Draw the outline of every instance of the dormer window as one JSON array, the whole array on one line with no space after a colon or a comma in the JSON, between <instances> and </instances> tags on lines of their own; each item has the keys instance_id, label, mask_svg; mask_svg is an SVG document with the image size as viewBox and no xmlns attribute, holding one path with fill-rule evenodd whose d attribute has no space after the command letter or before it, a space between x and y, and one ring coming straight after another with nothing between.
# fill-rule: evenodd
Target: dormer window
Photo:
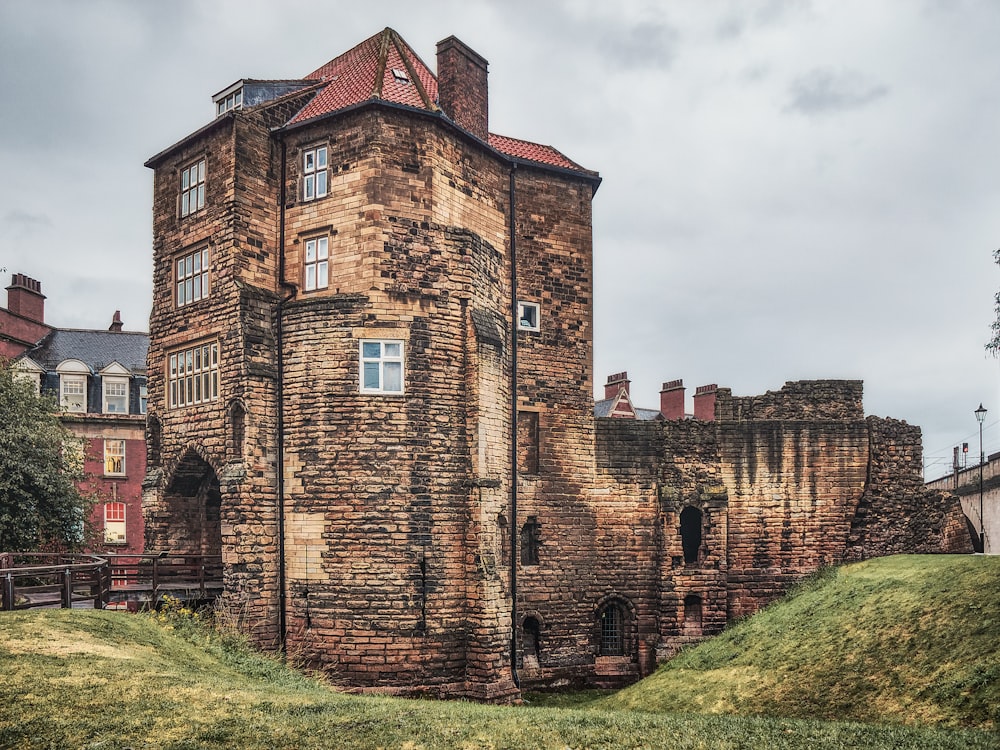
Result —
<instances>
[{"instance_id":1,"label":"dormer window","mask_svg":"<svg viewBox=\"0 0 1000 750\"><path fill-rule=\"evenodd\" d=\"M218 117L229 111L242 108L243 102L243 81L239 81L213 97L215 103Z\"/></svg>"},{"instance_id":2,"label":"dormer window","mask_svg":"<svg viewBox=\"0 0 1000 750\"><path fill-rule=\"evenodd\" d=\"M406 84L410 83L410 80L406 72L398 68L392 68L392 74L395 80L398 82Z\"/></svg>"},{"instance_id":3,"label":"dormer window","mask_svg":"<svg viewBox=\"0 0 1000 750\"><path fill-rule=\"evenodd\" d=\"M220 115L230 110L242 107L242 88L228 95L225 99L218 102L217 105L217 114Z\"/></svg>"},{"instance_id":4,"label":"dormer window","mask_svg":"<svg viewBox=\"0 0 1000 750\"><path fill-rule=\"evenodd\" d=\"M14 362L11 367L11 371L14 378L20 380L30 383L36 395L40 393L40 385L41 377L44 373L43 369L29 358L25 357Z\"/></svg>"},{"instance_id":5,"label":"dormer window","mask_svg":"<svg viewBox=\"0 0 1000 750\"><path fill-rule=\"evenodd\" d=\"M88 377L91 371L89 367L79 360L69 359L60 363L56 369L60 379L60 406L65 411L83 413L87 412L88 406L87 392L88 388Z\"/></svg>"},{"instance_id":6,"label":"dormer window","mask_svg":"<svg viewBox=\"0 0 1000 750\"><path fill-rule=\"evenodd\" d=\"M129 396L130 374L126 368L116 362L112 363L100 371L102 382L102 392L103 398L102 413L125 414L129 412Z\"/></svg>"}]
</instances>

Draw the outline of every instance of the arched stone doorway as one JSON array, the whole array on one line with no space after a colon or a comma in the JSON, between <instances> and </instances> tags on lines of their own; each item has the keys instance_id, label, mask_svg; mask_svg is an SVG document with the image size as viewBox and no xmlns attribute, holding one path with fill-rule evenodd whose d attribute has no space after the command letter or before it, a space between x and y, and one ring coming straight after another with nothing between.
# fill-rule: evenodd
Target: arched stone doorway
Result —
<instances>
[{"instance_id":1,"label":"arched stone doorway","mask_svg":"<svg viewBox=\"0 0 1000 750\"><path fill-rule=\"evenodd\" d=\"M159 547L173 554L208 555L222 555L221 527L221 494L219 481L215 469L193 450L188 450L179 461L164 491L161 506L163 514Z\"/></svg>"}]
</instances>

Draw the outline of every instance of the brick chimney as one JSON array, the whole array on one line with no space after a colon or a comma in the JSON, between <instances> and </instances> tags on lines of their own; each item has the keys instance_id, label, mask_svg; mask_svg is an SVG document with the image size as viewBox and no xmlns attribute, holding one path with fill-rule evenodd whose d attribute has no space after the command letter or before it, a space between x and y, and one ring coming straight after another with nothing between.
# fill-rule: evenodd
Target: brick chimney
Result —
<instances>
[{"instance_id":1,"label":"brick chimney","mask_svg":"<svg viewBox=\"0 0 1000 750\"><path fill-rule=\"evenodd\" d=\"M625 391L628 395L630 383L626 371L620 373L608 376L607 382L605 385L605 399L614 398L618 396L621 391Z\"/></svg>"},{"instance_id":2,"label":"brick chimney","mask_svg":"<svg viewBox=\"0 0 1000 750\"><path fill-rule=\"evenodd\" d=\"M717 384L711 384L697 387L694 397L694 418L703 421L715 421L715 407L718 388Z\"/></svg>"},{"instance_id":3,"label":"brick chimney","mask_svg":"<svg viewBox=\"0 0 1000 750\"><path fill-rule=\"evenodd\" d=\"M682 379L662 383L660 394L660 411L665 420L680 420L685 418L685 390Z\"/></svg>"},{"instance_id":4,"label":"brick chimney","mask_svg":"<svg viewBox=\"0 0 1000 750\"><path fill-rule=\"evenodd\" d=\"M114 313L112 322L108 330L112 332L121 332L123 328L123 324L119 310L116 310Z\"/></svg>"},{"instance_id":5,"label":"brick chimney","mask_svg":"<svg viewBox=\"0 0 1000 750\"><path fill-rule=\"evenodd\" d=\"M437 43L437 69L439 105L446 115L457 124L484 141L488 141L488 62L453 35Z\"/></svg>"},{"instance_id":6,"label":"brick chimney","mask_svg":"<svg viewBox=\"0 0 1000 750\"><path fill-rule=\"evenodd\" d=\"M44 303L45 297L41 292L41 286L40 282L22 274L13 274L11 285L7 287L8 299L7 310L12 313L39 323L44 323Z\"/></svg>"}]
</instances>

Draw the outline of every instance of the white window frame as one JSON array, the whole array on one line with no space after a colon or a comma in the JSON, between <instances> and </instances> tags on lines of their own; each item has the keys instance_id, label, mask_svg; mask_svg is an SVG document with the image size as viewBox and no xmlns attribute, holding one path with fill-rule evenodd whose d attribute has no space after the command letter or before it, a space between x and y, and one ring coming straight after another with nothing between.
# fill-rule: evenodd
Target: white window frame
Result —
<instances>
[{"instance_id":1,"label":"white window frame","mask_svg":"<svg viewBox=\"0 0 1000 750\"><path fill-rule=\"evenodd\" d=\"M405 342L397 339L360 339L359 344L359 385L361 393L397 395L403 394L405 389Z\"/></svg>"},{"instance_id":2,"label":"white window frame","mask_svg":"<svg viewBox=\"0 0 1000 750\"><path fill-rule=\"evenodd\" d=\"M76 374L60 373L60 403L64 411L71 412L86 413L88 405L87 391L88 389L87 376L82 374Z\"/></svg>"},{"instance_id":3,"label":"white window frame","mask_svg":"<svg viewBox=\"0 0 1000 750\"><path fill-rule=\"evenodd\" d=\"M41 377L44 372L44 370L28 357L17 360L11 365L11 373L16 380L30 382L36 395L40 395L40 389Z\"/></svg>"},{"instance_id":4,"label":"white window frame","mask_svg":"<svg viewBox=\"0 0 1000 750\"><path fill-rule=\"evenodd\" d=\"M103 440L104 454L104 476L126 476L126 440L117 438L109 438Z\"/></svg>"},{"instance_id":5,"label":"white window frame","mask_svg":"<svg viewBox=\"0 0 1000 750\"><path fill-rule=\"evenodd\" d=\"M129 378L117 377L102 375L103 409L103 413L129 413ZM116 406L120 404L122 408L112 408L113 404Z\"/></svg>"},{"instance_id":6,"label":"white window frame","mask_svg":"<svg viewBox=\"0 0 1000 750\"><path fill-rule=\"evenodd\" d=\"M177 258L173 264L175 288L175 301L177 308L208 298L210 289L210 261L209 248L206 246Z\"/></svg>"},{"instance_id":7,"label":"white window frame","mask_svg":"<svg viewBox=\"0 0 1000 750\"><path fill-rule=\"evenodd\" d=\"M324 197L328 194L328 147L324 145L314 147L303 151L303 180L302 189L303 201L308 201Z\"/></svg>"},{"instance_id":8,"label":"white window frame","mask_svg":"<svg viewBox=\"0 0 1000 750\"><path fill-rule=\"evenodd\" d=\"M329 238L325 236L309 238L305 241L304 258L304 283L306 292L327 288L329 284Z\"/></svg>"},{"instance_id":9,"label":"white window frame","mask_svg":"<svg viewBox=\"0 0 1000 750\"><path fill-rule=\"evenodd\" d=\"M173 409L216 401L219 397L219 344L215 342L207 342L193 347L169 353L166 358L168 408Z\"/></svg>"},{"instance_id":10,"label":"white window frame","mask_svg":"<svg viewBox=\"0 0 1000 750\"><path fill-rule=\"evenodd\" d=\"M126 524L127 514L127 507L124 502L112 501L104 504L104 541L108 544L127 544L127 528Z\"/></svg>"},{"instance_id":11,"label":"white window frame","mask_svg":"<svg viewBox=\"0 0 1000 750\"><path fill-rule=\"evenodd\" d=\"M180 217L186 217L204 208L205 202L206 160L203 158L181 169L180 182Z\"/></svg>"},{"instance_id":12,"label":"white window frame","mask_svg":"<svg viewBox=\"0 0 1000 750\"><path fill-rule=\"evenodd\" d=\"M518 313L517 326L518 330L536 332L540 331L540 304L533 302L518 300Z\"/></svg>"},{"instance_id":13,"label":"white window frame","mask_svg":"<svg viewBox=\"0 0 1000 750\"><path fill-rule=\"evenodd\" d=\"M139 414L147 414L148 394L148 386L144 384L139 385Z\"/></svg>"},{"instance_id":14,"label":"white window frame","mask_svg":"<svg viewBox=\"0 0 1000 750\"><path fill-rule=\"evenodd\" d=\"M243 89L239 88L217 101L217 117L231 110L235 109L242 108L242 103Z\"/></svg>"}]
</instances>

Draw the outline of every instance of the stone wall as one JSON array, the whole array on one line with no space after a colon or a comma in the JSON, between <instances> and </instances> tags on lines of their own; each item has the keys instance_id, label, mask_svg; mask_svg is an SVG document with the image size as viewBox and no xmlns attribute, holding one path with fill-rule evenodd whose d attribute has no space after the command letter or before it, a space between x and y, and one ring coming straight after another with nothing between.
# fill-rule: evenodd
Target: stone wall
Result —
<instances>
[{"instance_id":1,"label":"stone wall","mask_svg":"<svg viewBox=\"0 0 1000 750\"><path fill-rule=\"evenodd\" d=\"M920 428L897 420L869 417L867 421L870 433L870 471L865 491L859 500L851 526L845 560L856 560L901 553L972 553L972 542L958 498L950 493L925 488L922 478L922 442Z\"/></svg>"}]
</instances>

